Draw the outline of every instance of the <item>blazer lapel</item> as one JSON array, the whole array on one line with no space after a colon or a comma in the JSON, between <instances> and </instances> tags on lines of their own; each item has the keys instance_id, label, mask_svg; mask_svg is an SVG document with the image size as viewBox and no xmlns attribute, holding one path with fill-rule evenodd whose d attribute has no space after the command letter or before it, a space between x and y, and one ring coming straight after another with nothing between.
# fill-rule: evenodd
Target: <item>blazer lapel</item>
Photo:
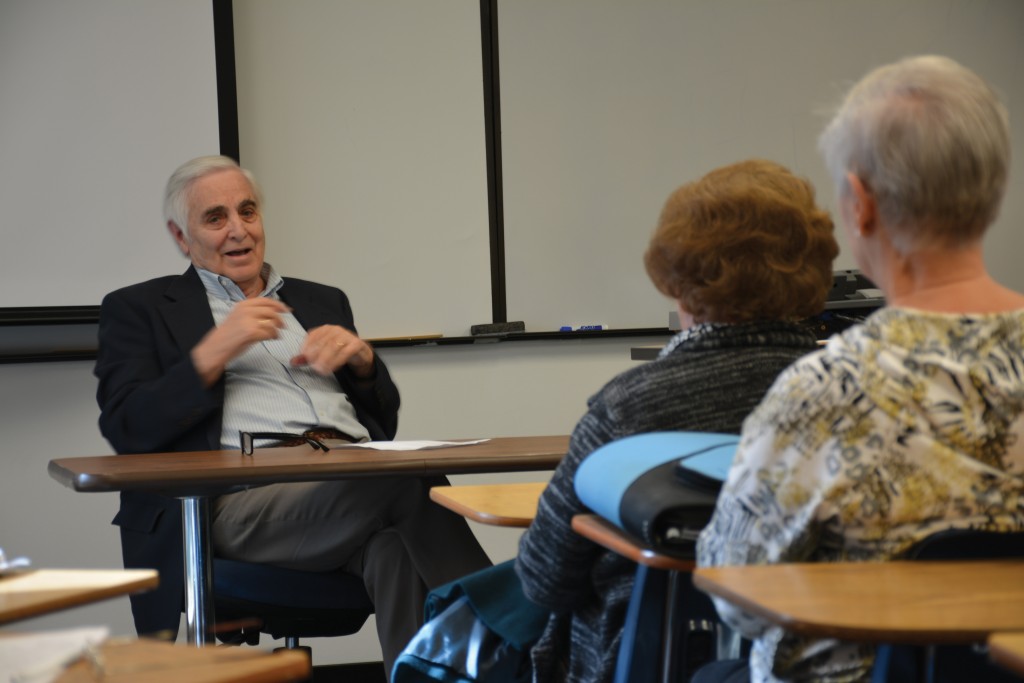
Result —
<instances>
[{"instance_id":1,"label":"blazer lapel","mask_svg":"<svg viewBox=\"0 0 1024 683\"><path fill-rule=\"evenodd\" d=\"M160 307L160 312L175 343L182 353L188 353L215 324L209 306L205 289L194 267L190 267L184 274L173 281L164 293L166 300Z\"/></svg>"},{"instance_id":2,"label":"blazer lapel","mask_svg":"<svg viewBox=\"0 0 1024 683\"><path fill-rule=\"evenodd\" d=\"M303 288L300 283L286 279L279 292L280 299L291 307L293 314L306 331L325 324L338 324L337 316L328 308L320 304L314 297L308 288Z\"/></svg>"},{"instance_id":3,"label":"blazer lapel","mask_svg":"<svg viewBox=\"0 0 1024 683\"><path fill-rule=\"evenodd\" d=\"M194 267L190 266L184 274L172 281L164 293L165 301L159 305L159 311L167 327L171 338L182 358L188 355L191 350L209 330L214 327L214 320L207 298L206 291ZM217 418L209 421L206 431L207 448L216 449L220 447L221 418L218 414ZM211 389L218 397L219 402L223 402L224 383L220 381Z\"/></svg>"}]
</instances>

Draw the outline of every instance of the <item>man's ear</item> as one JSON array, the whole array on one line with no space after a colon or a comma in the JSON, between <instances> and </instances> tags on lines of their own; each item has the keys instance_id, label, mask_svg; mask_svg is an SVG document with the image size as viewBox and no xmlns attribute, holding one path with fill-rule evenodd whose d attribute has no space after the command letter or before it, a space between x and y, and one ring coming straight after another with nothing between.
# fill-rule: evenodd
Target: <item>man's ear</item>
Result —
<instances>
[{"instance_id":1,"label":"man's ear","mask_svg":"<svg viewBox=\"0 0 1024 683\"><path fill-rule=\"evenodd\" d=\"M849 194L852 205L854 225L858 234L863 237L872 235L877 230L877 207L875 199L869 187L851 171L846 177Z\"/></svg>"},{"instance_id":2,"label":"man's ear","mask_svg":"<svg viewBox=\"0 0 1024 683\"><path fill-rule=\"evenodd\" d=\"M166 225L171 235L177 244L182 253L186 256L190 255L189 241L183 230L173 221L168 221Z\"/></svg>"}]
</instances>

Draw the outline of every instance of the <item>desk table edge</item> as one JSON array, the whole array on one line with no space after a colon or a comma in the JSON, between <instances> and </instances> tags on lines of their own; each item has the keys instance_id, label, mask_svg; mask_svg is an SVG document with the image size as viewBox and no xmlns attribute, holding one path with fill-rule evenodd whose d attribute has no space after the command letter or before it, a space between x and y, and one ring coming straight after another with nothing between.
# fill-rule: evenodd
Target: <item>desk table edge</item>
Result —
<instances>
[{"instance_id":1,"label":"desk table edge","mask_svg":"<svg viewBox=\"0 0 1024 683\"><path fill-rule=\"evenodd\" d=\"M445 496L445 491L456 488L450 485L430 487L429 496L432 501L470 520L490 526L517 528L527 528L532 524L533 518L528 518L515 516L501 515L469 507L461 502Z\"/></svg>"},{"instance_id":2,"label":"desk table edge","mask_svg":"<svg viewBox=\"0 0 1024 683\"><path fill-rule=\"evenodd\" d=\"M114 586L106 586L87 593L54 595L40 601L33 605L10 610L5 614L0 616L0 626L37 617L126 595L153 589L159 585L159 576L157 570L128 570L140 574L130 581ZM55 592L70 589L54 589Z\"/></svg>"},{"instance_id":3,"label":"desk table edge","mask_svg":"<svg viewBox=\"0 0 1024 683\"><path fill-rule=\"evenodd\" d=\"M658 570L671 571L692 572L695 567L695 560L676 557L662 553L636 539L632 538L628 533L601 516L593 513L574 515L571 522L572 529L589 540L632 561ZM608 530L617 534L619 538L611 542L599 535L593 534L594 529Z\"/></svg>"},{"instance_id":4,"label":"desk table edge","mask_svg":"<svg viewBox=\"0 0 1024 683\"><path fill-rule=\"evenodd\" d=\"M1019 675L1024 675L1024 653L1021 649L1012 647L1002 640L1006 637L1011 637L1024 639L1024 632L998 632L990 635L987 642L991 660Z\"/></svg>"},{"instance_id":5,"label":"desk table edge","mask_svg":"<svg viewBox=\"0 0 1024 683\"><path fill-rule=\"evenodd\" d=\"M794 634L817 639L832 638L848 641L878 644L893 643L922 645L935 644L968 644L985 642L991 633L990 629L970 630L952 632L947 629L889 629L881 630L876 626L839 626L812 619L797 620L794 616L764 607L715 580L710 574L726 567L697 567L693 573L693 583L696 588L713 597L725 600L745 612Z\"/></svg>"},{"instance_id":6,"label":"desk table edge","mask_svg":"<svg viewBox=\"0 0 1024 683\"><path fill-rule=\"evenodd\" d=\"M458 452L445 456L442 449L433 450L400 463L381 461L360 469L325 474L315 464L303 473L282 465L280 470L267 468L248 473L236 468L227 468L213 475L207 474L198 485L188 476L177 477L173 471L163 471L160 481L138 481L127 475L98 474L80 471L75 463L92 457L104 458L125 457L116 455L71 457L51 459L47 467L49 476L60 484L77 492L93 492L142 491L174 497L215 495L232 486L333 480L388 476L419 476L538 471L555 469L564 456L563 448L538 448L533 452L479 456L474 460L468 460ZM497 437L513 440L534 439L544 441L552 440L559 446L568 444L569 436L541 436L537 437ZM196 451L196 453L235 453L229 450L215 451ZM154 454L132 454L133 457Z\"/></svg>"}]
</instances>

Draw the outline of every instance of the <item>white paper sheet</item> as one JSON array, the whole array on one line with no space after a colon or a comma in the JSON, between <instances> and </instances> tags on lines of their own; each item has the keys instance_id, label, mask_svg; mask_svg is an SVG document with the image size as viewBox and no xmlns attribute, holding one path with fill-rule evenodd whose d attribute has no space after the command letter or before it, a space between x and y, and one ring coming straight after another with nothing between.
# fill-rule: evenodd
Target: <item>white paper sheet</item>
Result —
<instances>
[{"instance_id":1,"label":"white paper sheet","mask_svg":"<svg viewBox=\"0 0 1024 683\"><path fill-rule=\"evenodd\" d=\"M468 441L442 441L420 440L390 441L373 441L353 444L338 440L325 440L325 444L329 446L332 450L338 448L359 448L375 450L400 451L426 450L478 444L486 442L491 439L481 439Z\"/></svg>"}]
</instances>

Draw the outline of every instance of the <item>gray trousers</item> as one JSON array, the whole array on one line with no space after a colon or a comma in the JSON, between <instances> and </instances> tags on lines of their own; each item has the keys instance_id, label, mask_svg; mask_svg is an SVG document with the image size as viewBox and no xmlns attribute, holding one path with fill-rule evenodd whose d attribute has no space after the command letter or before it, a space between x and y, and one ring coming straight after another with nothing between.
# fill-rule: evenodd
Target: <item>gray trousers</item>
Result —
<instances>
[{"instance_id":1,"label":"gray trousers","mask_svg":"<svg viewBox=\"0 0 1024 683\"><path fill-rule=\"evenodd\" d=\"M273 484L222 496L214 502L211 527L214 553L221 557L309 571L344 570L362 577L375 609L378 635L388 677L397 656L423 623L423 605L428 590L492 564L464 519L428 499L429 487L448 484L445 477L371 478L322 482Z\"/></svg>"}]
</instances>

